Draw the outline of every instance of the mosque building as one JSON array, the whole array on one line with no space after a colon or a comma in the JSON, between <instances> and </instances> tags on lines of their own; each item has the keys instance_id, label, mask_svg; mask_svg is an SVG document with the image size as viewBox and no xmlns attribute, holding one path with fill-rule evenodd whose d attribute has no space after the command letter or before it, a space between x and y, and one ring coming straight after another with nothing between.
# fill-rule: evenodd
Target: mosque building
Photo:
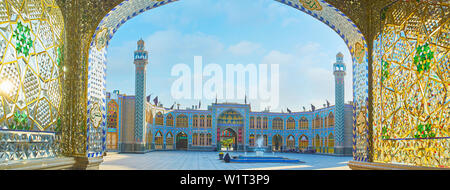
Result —
<instances>
[{"instance_id":1,"label":"mosque building","mask_svg":"<svg viewBox=\"0 0 450 190\"><path fill-rule=\"evenodd\" d=\"M301 112L292 112L280 113L265 111L252 111L249 103L220 103L216 101L203 110L196 108L179 109L179 106L168 108L161 106L156 99L152 103L149 97L145 98L145 83L136 84L136 96L122 94L117 90L107 93L107 151L143 153L151 151L168 150L219 151L223 150L234 151L253 151L257 148L261 148L268 152L273 151L315 153L352 156L353 118L353 105L344 103L344 77L346 73L346 69L343 59L343 53L338 53L333 67L335 78L335 99L336 105L328 105L317 109L312 105L310 110L305 110ZM145 72L148 61L147 53L144 49L145 44L141 39L138 43L138 49L135 53L136 81L145 81Z\"/></svg>"}]
</instances>

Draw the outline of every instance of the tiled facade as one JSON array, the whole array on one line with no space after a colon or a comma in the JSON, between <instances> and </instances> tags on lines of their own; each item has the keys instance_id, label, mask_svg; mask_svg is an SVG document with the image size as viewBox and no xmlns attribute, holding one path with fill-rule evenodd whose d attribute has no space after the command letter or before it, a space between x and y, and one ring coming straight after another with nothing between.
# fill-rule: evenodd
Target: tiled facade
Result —
<instances>
[{"instance_id":1,"label":"tiled facade","mask_svg":"<svg viewBox=\"0 0 450 190\"><path fill-rule=\"evenodd\" d=\"M344 103L344 86L345 66L342 60L342 54L338 54L334 69L336 89L336 100L337 106L333 105L308 111L286 113L264 112L256 112L251 110L251 105L235 103L214 103L205 110L195 109L171 109L157 106L145 100L145 129L138 129L135 125L135 115L134 106L136 102L134 96L121 95L118 91L112 93L107 93L108 110L117 103L118 110L116 114L118 118L109 117L108 122L118 120L117 129L108 129L108 138L117 135L119 141L107 140L108 147L113 147L109 151L133 152L129 144L136 142L136 130L144 134L139 141L145 143L145 151L158 150L199 150L210 151L223 150L226 145L220 142L230 139L232 143L228 150L245 151L252 151L256 148L266 149L266 151L311 152L342 155L352 155L352 135L353 105ZM113 108L108 114L114 114Z\"/></svg>"}]
</instances>

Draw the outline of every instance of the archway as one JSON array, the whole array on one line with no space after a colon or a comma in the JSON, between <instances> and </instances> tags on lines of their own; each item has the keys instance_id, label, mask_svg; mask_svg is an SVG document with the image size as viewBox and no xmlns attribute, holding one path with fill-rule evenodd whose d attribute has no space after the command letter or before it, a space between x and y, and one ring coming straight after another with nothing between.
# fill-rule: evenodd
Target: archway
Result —
<instances>
[{"instance_id":1,"label":"archway","mask_svg":"<svg viewBox=\"0 0 450 190\"><path fill-rule=\"evenodd\" d=\"M118 138L119 140L118 133L118 105L116 101L114 100L109 101L107 107L108 112L107 117L107 149L110 150L117 150L118 148Z\"/></svg>"},{"instance_id":2,"label":"archway","mask_svg":"<svg viewBox=\"0 0 450 190\"><path fill-rule=\"evenodd\" d=\"M359 27L365 27L364 34L373 34L368 39L371 48L377 49L369 52L373 57L367 57L367 45L362 33L352 21L336 7L341 2L322 0L300 1L279 0L280 2L300 10L322 21L338 33L348 45L353 57L354 87L354 115L356 119L354 129L354 160L360 161L399 162L427 166L449 166L447 157L430 163L419 160L403 160L418 153L402 148L405 143L412 142L417 147L424 145L415 138L401 139L389 139L393 135L399 135L395 129L388 129L382 121L386 121L386 116L398 118L390 121L404 121L408 116L398 117L394 114L389 114L392 108L385 107L382 100L394 96L386 93L394 88L382 89L383 83L390 83L389 80L395 80L389 70L394 60L386 60L386 58L399 59L398 54L415 56L415 49L431 50L437 54L448 51L448 44L438 44L446 41L443 30L448 29L448 20L441 20L448 17L448 5L440 1L399 1L388 9L381 9L391 1L364 1L366 5L344 3L340 7L347 14L357 13L353 17ZM15 43L4 44L5 34L11 35L18 25L5 24L13 14L23 19L22 14L29 14L31 20L43 15L44 9L51 13L56 13L52 9L56 6L55 2L63 2L67 4L65 18L72 18L73 29L66 39L70 39L72 44L66 46L65 58L69 58L67 67L74 69L66 73L71 80L66 80L63 91L68 97L63 102L68 103L65 109L67 115L76 117L63 119L66 125L63 129L67 135L64 139L64 153L79 157L100 157L106 146L104 133L106 125L98 120L105 121L105 108L98 105L104 100L103 84L105 63L102 57L109 41L117 29L129 19L145 11L175 1L147 0L123 1L122 0L96 1L98 6L86 7L95 4L90 0L84 8L79 1L21 1L20 4L8 0L0 2L2 29L7 28L0 38L2 59L6 57L4 53L20 54L22 48L11 48ZM417 69L435 72L448 65L447 59L432 58L437 60L436 64L430 69L426 63L412 62L411 57L403 60L410 62ZM433 139L440 148L448 146L448 128L442 128L437 137L445 140ZM442 84L434 84L430 86L432 96L429 100L439 102L447 100L441 96L442 92L433 92ZM63 16L59 14L54 17L47 15L49 19L54 19L61 25L55 30L64 29ZM54 112L45 101L41 101L41 111ZM87 17L99 17L105 18L97 23L85 22ZM436 111L435 115L448 111L448 101L444 104L429 104L442 106L441 112ZM88 61L86 47L91 44L90 54L100 56ZM443 151L422 150L432 158ZM430 120L447 123L446 117L437 117L433 115ZM407 157L401 158L389 155L400 150ZM22 106L7 102L9 108L18 109L24 111ZM380 36L372 36L377 34L378 14L381 18ZM336 132L336 144L340 143L342 135ZM15 73L6 77L15 79L21 74ZM57 118L55 125L57 130L59 122ZM1 115L4 122L9 118ZM420 38L428 33L429 38ZM77 144L72 147L66 145L71 143ZM75 12L79 19L70 14ZM41 27L44 34L47 27ZM417 42L405 42L405 39ZM19 9L23 4L26 9ZM408 80L398 75L401 80ZM417 129L424 124L417 124ZM380 12L368 10L384 10ZM430 110L440 110L431 107ZM418 99L410 98L413 102ZM98 71L99 75L92 75ZM427 44L432 47L425 48ZM377 37L375 42L372 37ZM401 82L396 84L405 85ZM88 71L88 67L93 69ZM72 134L82 134L77 136Z\"/></svg>"},{"instance_id":3,"label":"archway","mask_svg":"<svg viewBox=\"0 0 450 190\"><path fill-rule=\"evenodd\" d=\"M244 142L238 137L241 137L241 131L243 131L244 125L244 117L238 112L234 110L230 109L229 110L223 111L219 116L217 119L217 127L221 132L218 142L218 146L219 144L222 148L223 147L227 144L230 144L232 150L242 150ZM238 134L236 131L239 131L239 136ZM226 144L222 144L225 142L226 142Z\"/></svg>"},{"instance_id":4,"label":"archway","mask_svg":"<svg viewBox=\"0 0 450 190\"><path fill-rule=\"evenodd\" d=\"M319 135L320 134L316 134L316 136L314 138L314 147L316 152L321 152L321 139Z\"/></svg>"},{"instance_id":5,"label":"archway","mask_svg":"<svg viewBox=\"0 0 450 190\"><path fill-rule=\"evenodd\" d=\"M293 135L289 135L286 140L286 147L287 151L295 151L296 147L295 149L295 137Z\"/></svg>"},{"instance_id":6,"label":"archway","mask_svg":"<svg viewBox=\"0 0 450 190\"><path fill-rule=\"evenodd\" d=\"M155 149L157 150L161 150L163 149L164 141L163 136L161 132L162 131L158 131L155 135Z\"/></svg>"},{"instance_id":7,"label":"archway","mask_svg":"<svg viewBox=\"0 0 450 190\"><path fill-rule=\"evenodd\" d=\"M170 150L174 149L173 144L174 146L174 138L171 132L168 132L166 135L166 148L164 149L169 150Z\"/></svg>"},{"instance_id":8,"label":"archway","mask_svg":"<svg viewBox=\"0 0 450 190\"><path fill-rule=\"evenodd\" d=\"M332 5L324 1L313 0L309 1L302 0L298 1L276 0L279 2L303 12L313 17L327 25L341 37L348 47L352 56L353 64L353 71L354 81L359 81L354 83L354 95L356 98L354 102L357 107L355 111L357 114L361 112L368 113L367 109L368 89L369 81L367 77L368 73L367 45L361 31L358 28L346 15ZM89 67L94 69L89 70L88 77L89 80L104 81L106 76L103 70L106 64L105 56L108 43L120 27L127 21L144 12L171 2L176 2L172 0L135 0L133 1L116 1L116 7L112 8L100 22L92 36L91 45L89 52ZM104 89L105 82L97 84L99 85L90 87L100 90L95 94L103 94L101 90ZM343 141L343 135L338 135L337 142ZM336 133L343 134L343 129L338 128ZM91 108L89 105L86 111L90 112ZM89 101L94 102L95 101L88 97ZM361 125L366 125L366 123L361 123Z\"/></svg>"},{"instance_id":9,"label":"archway","mask_svg":"<svg viewBox=\"0 0 450 190\"><path fill-rule=\"evenodd\" d=\"M334 152L334 148L335 144L334 141L334 137L333 133L330 133L328 136L327 142L328 150L327 152L331 154L335 153Z\"/></svg>"},{"instance_id":10,"label":"archway","mask_svg":"<svg viewBox=\"0 0 450 190\"><path fill-rule=\"evenodd\" d=\"M187 150L188 148L188 138L187 134L183 132L179 132L176 136L176 149L179 150Z\"/></svg>"},{"instance_id":11,"label":"archway","mask_svg":"<svg viewBox=\"0 0 450 190\"><path fill-rule=\"evenodd\" d=\"M238 139L236 133L233 129L227 128L229 129L223 130L220 136L220 141L218 142L220 145L220 149L226 151L237 151L238 149L237 144L238 146Z\"/></svg>"},{"instance_id":12,"label":"archway","mask_svg":"<svg viewBox=\"0 0 450 190\"><path fill-rule=\"evenodd\" d=\"M303 135L300 136L299 141L299 150L303 152L307 150L308 148L308 138L307 136L303 134Z\"/></svg>"},{"instance_id":13,"label":"archway","mask_svg":"<svg viewBox=\"0 0 450 190\"><path fill-rule=\"evenodd\" d=\"M283 139L281 135L277 134L276 135L272 137L272 151L278 152L276 151L282 151L283 143Z\"/></svg>"}]
</instances>

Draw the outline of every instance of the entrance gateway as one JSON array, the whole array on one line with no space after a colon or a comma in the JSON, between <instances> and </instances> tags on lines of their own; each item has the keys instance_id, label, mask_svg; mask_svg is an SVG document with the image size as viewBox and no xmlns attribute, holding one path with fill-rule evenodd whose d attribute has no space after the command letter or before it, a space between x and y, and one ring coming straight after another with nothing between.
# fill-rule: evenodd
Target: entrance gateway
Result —
<instances>
[{"instance_id":1,"label":"entrance gateway","mask_svg":"<svg viewBox=\"0 0 450 190\"><path fill-rule=\"evenodd\" d=\"M176 139L176 149L179 150L187 150L188 148L188 137L185 132L181 132L177 134Z\"/></svg>"}]
</instances>

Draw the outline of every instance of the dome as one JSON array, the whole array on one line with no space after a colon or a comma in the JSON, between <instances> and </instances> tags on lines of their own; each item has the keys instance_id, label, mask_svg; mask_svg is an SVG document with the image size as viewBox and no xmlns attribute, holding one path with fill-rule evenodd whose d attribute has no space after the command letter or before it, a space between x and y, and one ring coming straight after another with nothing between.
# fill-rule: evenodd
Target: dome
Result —
<instances>
[{"instance_id":1,"label":"dome","mask_svg":"<svg viewBox=\"0 0 450 190\"><path fill-rule=\"evenodd\" d=\"M144 42L141 38L138 42L138 44L144 44Z\"/></svg>"},{"instance_id":2,"label":"dome","mask_svg":"<svg viewBox=\"0 0 450 190\"><path fill-rule=\"evenodd\" d=\"M340 52L335 56L338 57L343 58L344 57L342 53Z\"/></svg>"}]
</instances>

